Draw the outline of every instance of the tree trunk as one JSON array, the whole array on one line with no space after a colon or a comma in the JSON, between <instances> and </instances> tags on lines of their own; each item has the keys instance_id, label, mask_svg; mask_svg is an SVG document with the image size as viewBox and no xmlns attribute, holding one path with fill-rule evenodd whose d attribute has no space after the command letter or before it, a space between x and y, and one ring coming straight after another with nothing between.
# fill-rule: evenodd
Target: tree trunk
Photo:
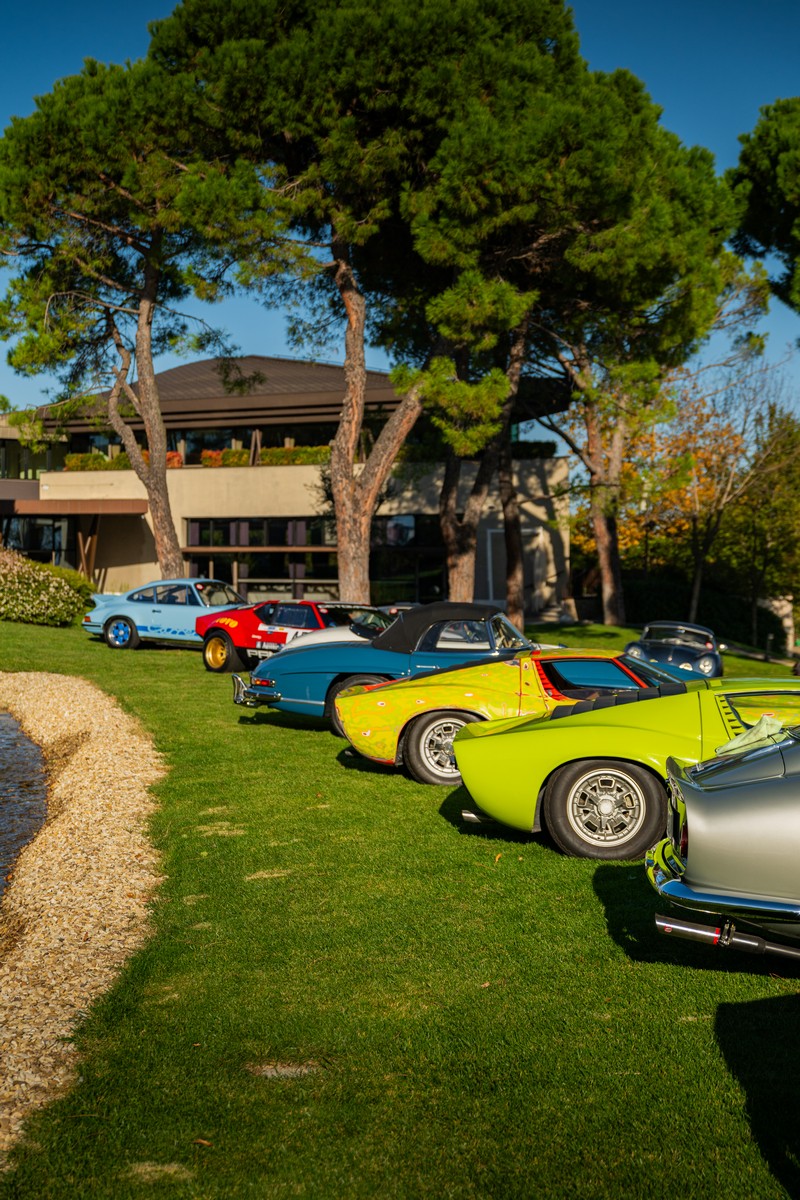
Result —
<instances>
[{"instance_id":1,"label":"tree trunk","mask_svg":"<svg viewBox=\"0 0 800 1200\"><path fill-rule=\"evenodd\" d=\"M445 476L439 505L441 530L445 547L448 579L448 599L468 603L474 600L475 565L478 526L497 461L497 449L492 446L484 452L462 517L458 516L457 508L461 460L454 455L449 454L445 467Z\"/></svg>"},{"instance_id":2,"label":"tree trunk","mask_svg":"<svg viewBox=\"0 0 800 1200\"><path fill-rule=\"evenodd\" d=\"M524 631L524 561L521 523L516 491L513 481L513 464L510 442L506 440L501 449L499 459L499 484L504 523L504 537L506 557L506 611L510 620L520 631Z\"/></svg>"},{"instance_id":3,"label":"tree trunk","mask_svg":"<svg viewBox=\"0 0 800 1200\"><path fill-rule=\"evenodd\" d=\"M613 514L606 511L604 505L592 503L590 517L598 554L598 564L601 582L601 591L603 611L603 623L607 625L624 625L626 619L621 575L616 518Z\"/></svg>"},{"instance_id":4,"label":"tree trunk","mask_svg":"<svg viewBox=\"0 0 800 1200\"><path fill-rule=\"evenodd\" d=\"M335 280L346 313L345 350L345 392L340 421L331 448L330 475L337 529L339 595L343 600L353 603L370 603L369 561L371 523L381 495L397 455L422 410L418 388L412 388L404 397L383 427L363 468L357 471L356 458L364 417L366 380L365 347L366 302L359 289L343 243L334 241L336 263Z\"/></svg>"},{"instance_id":5,"label":"tree trunk","mask_svg":"<svg viewBox=\"0 0 800 1200\"><path fill-rule=\"evenodd\" d=\"M152 323L158 286L158 271L148 266L139 308L136 338L136 356L139 379L138 395L133 390L128 378L132 357L117 328L111 322L111 333L120 359L115 381L108 398L109 421L122 440L133 469L143 484L147 493L157 558L162 578L182 578L185 574L185 565L171 510L166 474L167 441L152 357ZM132 430L119 413L119 400L123 392L143 421L149 461L145 461Z\"/></svg>"}]
</instances>

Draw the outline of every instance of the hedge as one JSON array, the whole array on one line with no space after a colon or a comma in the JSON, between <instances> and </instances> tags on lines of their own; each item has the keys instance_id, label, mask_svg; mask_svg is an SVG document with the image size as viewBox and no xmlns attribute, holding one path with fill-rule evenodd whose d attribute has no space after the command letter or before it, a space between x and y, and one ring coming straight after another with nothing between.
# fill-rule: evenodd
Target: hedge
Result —
<instances>
[{"instance_id":1,"label":"hedge","mask_svg":"<svg viewBox=\"0 0 800 1200\"><path fill-rule=\"evenodd\" d=\"M71 578L77 573L37 563L10 549L0 548L0 619L10 621L40 625L59 626L71 624L75 618L84 612L90 603L91 589L74 587Z\"/></svg>"}]
</instances>

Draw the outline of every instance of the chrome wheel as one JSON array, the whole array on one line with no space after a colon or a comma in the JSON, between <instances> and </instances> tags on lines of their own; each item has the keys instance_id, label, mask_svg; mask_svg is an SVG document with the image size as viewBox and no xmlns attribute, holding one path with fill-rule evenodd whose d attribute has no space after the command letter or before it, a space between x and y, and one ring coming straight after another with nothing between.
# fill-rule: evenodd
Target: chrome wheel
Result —
<instances>
[{"instance_id":1,"label":"chrome wheel","mask_svg":"<svg viewBox=\"0 0 800 1200\"><path fill-rule=\"evenodd\" d=\"M462 719L444 718L427 727L420 749L422 758L431 771L439 775L446 781L460 778L453 751L453 739L465 723Z\"/></svg>"},{"instance_id":2,"label":"chrome wheel","mask_svg":"<svg viewBox=\"0 0 800 1200\"><path fill-rule=\"evenodd\" d=\"M578 779L569 791L566 801L566 815L570 826L581 839L599 848L620 846L634 838L643 825L647 810L647 802L643 790L634 778L618 769L611 770L597 770L589 772Z\"/></svg>"},{"instance_id":3,"label":"chrome wheel","mask_svg":"<svg viewBox=\"0 0 800 1200\"><path fill-rule=\"evenodd\" d=\"M471 714L438 712L419 718L411 725L405 741L404 758L410 774L419 782L431 784L456 785L462 782L453 750L453 741L457 733L466 725L477 719Z\"/></svg>"}]
</instances>

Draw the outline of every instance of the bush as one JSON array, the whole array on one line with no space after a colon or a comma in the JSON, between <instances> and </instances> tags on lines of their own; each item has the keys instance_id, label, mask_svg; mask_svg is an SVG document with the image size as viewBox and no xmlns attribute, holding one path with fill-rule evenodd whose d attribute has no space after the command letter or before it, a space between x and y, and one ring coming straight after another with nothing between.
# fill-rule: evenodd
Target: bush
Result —
<instances>
[{"instance_id":1,"label":"bush","mask_svg":"<svg viewBox=\"0 0 800 1200\"><path fill-rule=\"evenodd\" d=\"M123 470L132 470L128 453L123 451L111 459L99 452L79 453L66 454L64 460L64 471ZM166 465L168 469L182 468L183 464L182 455L177 451L166 451ZM145 449L142 453L145 462L149 462L149 451Z\"/></svg>"},{"instance_id":2,"label":"bush","mask_svg":"<svg viewBox=\"0 0 800 1200\"><path fill-rule=\"evenodd\" d=\"M330 461L330 446L265 447L260 452L259 461L260 465L324 465ZM240 467L249 465L250 455L247 449L228 449L221 450L202 450L201 455L201 462L204 467Z\"/></svg>"},{"instance_id":3,"label":"bush","mask_svg":"<svg viewBox=\"0 0 800 1200\"><path fill-rule=\"evenodd\" d=\"M36 563L12 550L0 548L0 619L31 624L56 626L69 624L86 609L87 603L81 592L71 585L65 575L74 573Z\"/></svg>"}]
</instances>

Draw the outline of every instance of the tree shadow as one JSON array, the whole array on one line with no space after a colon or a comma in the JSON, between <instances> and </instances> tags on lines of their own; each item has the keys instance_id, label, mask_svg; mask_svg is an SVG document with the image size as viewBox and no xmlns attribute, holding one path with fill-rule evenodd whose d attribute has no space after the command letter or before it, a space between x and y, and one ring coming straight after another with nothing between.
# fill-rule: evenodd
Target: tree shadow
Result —
<instances>
[{"instance_id":1,"label":"tree shadow","mask_svg":"<svg viewBox=\"0 0 800 1200\"><path fill-rule=\"evenodd\" d=\"M800 996L795 994L746 1002L719 1004L715 1021L715 1036L728 1067L745 1092L748 1119L753 1136L768 1167L790 1196L800 1197L800 1125L796 1119L800 1101Z\"/></svg>"},{"instance_id":2,"label":"tree shadow","mask_svg":"<svg viewBox=\"0 0 800 1200\"><path fill-rule=\"evenodd\" d=\"M678 965L697 970L726 974L746 972L751 975L774 976L793 978L800 976L800 963L765 955L756 955L662 935L655 930L655 913L675 911L649 886L642 862L600 863L593 877L594 890L604 909L608 933L632 961Z\"/></svg>"}]
</instances>

